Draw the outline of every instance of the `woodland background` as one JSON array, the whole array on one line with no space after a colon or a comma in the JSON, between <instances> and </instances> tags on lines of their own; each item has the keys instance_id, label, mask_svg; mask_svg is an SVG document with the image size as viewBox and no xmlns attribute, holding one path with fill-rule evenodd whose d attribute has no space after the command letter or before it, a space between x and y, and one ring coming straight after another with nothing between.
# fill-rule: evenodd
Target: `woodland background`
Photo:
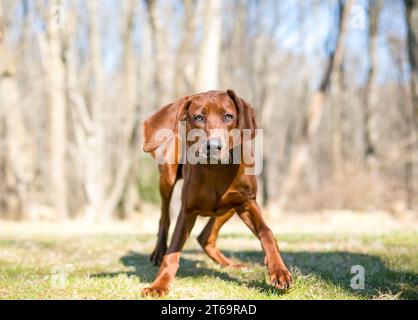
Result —
<instances>
[{"instance_id":1,"label":"woodland background","mask_svg":"<svg viewBox=\"0 0 418 320\"><path fill-rule=\"evenodd\" d=\"M264 170L260 178L260 199L264 206L279 210L311 211L325 209L384 210L400 214L418 209L418 0L279 0L87 0L0 0L0 218L15 220L52 220L81 219L89 221L130 218L141 213L146 204L159 204L157 167L149 156L142 153L140 125L145 118L160 107L185 95L212 89L233 89L256 108L259 124L264 130Z\"/></svg>"}]
</instances>

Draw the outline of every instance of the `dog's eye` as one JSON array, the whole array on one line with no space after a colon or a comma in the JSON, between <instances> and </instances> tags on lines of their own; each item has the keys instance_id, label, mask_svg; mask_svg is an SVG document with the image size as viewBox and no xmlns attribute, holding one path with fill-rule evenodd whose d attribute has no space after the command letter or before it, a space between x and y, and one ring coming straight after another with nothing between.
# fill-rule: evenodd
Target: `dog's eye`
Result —
<instances>
[{"instance_id":1,"label":"dog's eye","mask_svg":"<svg viewBox=\"0 0 418 320\"><path fill-rule=\"evenodd\" d=\"M230 121L235 117L231 114L227 114L226 113L225 118L226 121Z\"/></svg>"},{"instance_id":2,"label":"dog's eye","mask_svg":"<svg viewBox=\"0 0 418 320\"><path fill-rule=\"evenodd\" d=\"M198 116L194 116L194 120L200 122L204 121L204 117L201 115L196 115Z\"/></svg>"}]
</instances>

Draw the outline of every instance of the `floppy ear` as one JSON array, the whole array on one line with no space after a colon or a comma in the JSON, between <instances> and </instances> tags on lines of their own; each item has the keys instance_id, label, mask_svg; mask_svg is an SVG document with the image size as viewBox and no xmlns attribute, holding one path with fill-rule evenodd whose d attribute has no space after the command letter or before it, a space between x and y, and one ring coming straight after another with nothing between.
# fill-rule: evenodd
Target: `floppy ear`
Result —
<instances>
[{"instance_id":1,"label":"floppy ear","mask_svg":"<svg viewBox=\"0 0 418 320\"><path fill-rule=\"evenodd\" d=\"M258 127L257 126L256 118L254 110L249 103L244 100L236 95L236 93L232 90L227 90L227 93L234 103L237 109L238 113L238 127L241 131L245 129L251 130L251 139L255 139L255 131Z\"/></svg>"},{"instance_id":2,"label":"floppy ear","mask_svg":"<svg viewBox=\"0 0 418 320\"><path fill-rule=\"evenodd\" d=\"M154 151L164 143L170 140L176 134L177 130L178 122L182 120L185 114L191 103L191 98L190 100L188 96L178 101L170 104L162 108L146 120L145 121L143 127L144 144L143 147L144 152L150 153ZM172 135L163 139L162 141L157 141L156 136L157 132L162 129L168 129L172 131Z\"/></svg>"}]
</instances>

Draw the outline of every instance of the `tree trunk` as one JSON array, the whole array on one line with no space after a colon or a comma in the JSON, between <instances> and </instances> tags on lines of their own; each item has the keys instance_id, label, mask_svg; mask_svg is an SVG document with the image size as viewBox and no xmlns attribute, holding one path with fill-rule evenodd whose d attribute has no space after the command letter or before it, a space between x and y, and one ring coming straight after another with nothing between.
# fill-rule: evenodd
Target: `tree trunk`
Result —
<instances>
[{"instance_id":1,"label":"tree trunk","mask_svg":"<svg viewBox=\"0 0 418 320\"><path fill-rule=\"evenodd\" d=\"M101 219L106 219L110 213L104 211L104 205L106 198L106 189L110 173L106 169L107 154L106 153L106 121L107 111L104 104L103 93L105 89L104 82L103 66L101 50L101 39L99 13L100 7L100 1L96 0L91 0L87 2L89 34L88 35L90 52L89 79L90 90L88 92L88 103L90 118L91 130L86 132L86 138L87 148L84 153L85 155L85 187L87 198L87 203L85 211L85 220L90 221Z\"/></svg>"},{"instance_id":2,"label":"tree trunk","mask_svg":"<svg viewBox=\"0 0 418 320\"><path fill-rule=\"evenodd\" d=\"M148 10L148 16L151 33L152 45L154 52L154 59L155 63L154 74L154 90L155 90L153 102L157 107L168 103L171 99L171 85L170 54L169 45L168 47L169 40L162 22L163 22L162 10L159 8L157 0L145 0Z\"/></svg>"},{"instance_id":3,"label":"tree trunk","mask_svg":"<svg viewBox=\"0 0 418 320\"><path fill-rule=\"evenodd\" d=\"M0 181L5 181L2 184L1 197L0 201L4 210L9 212L12 219L21 219L30 206L29 188L34 179L35 174L34 161L34 146L27 128L19 105L20 97L16 76L16 64L15 57L9 48L13 47L12 43L7 41L7 36L8 32L7 27L6 17L2 9L2 4L0 1L0 117L2 134L0 138L2 142L1 174ZM9 4L14 7L16 2Z\"/></svg>"},{"instance_id":4,"label":"tree trunk","mask_svg":"<svg viewBox=\"0 0 418 320\"><path fill-rule=\"evenodd\" d=\"M204 32L199 54L199 58L196 85L196 91L201 92L218 89L219 83L219 69L222 34L222 23L221 0L207 0L203 18L204 24Z\"/></svg>"},{"instance_id":5,"label":"tree trunk","mask_svg":"<svg viewBox=\"0 0 418 320\"><path fill-rule=\"evenodd\" d=\"M406 0L406 17L408 29L408 54L410 67L411 71L410 84L412 96L412 109L413 119L411 122L411 137L413 137L417 140L418 132L418 0ZM409 161L406 165L407 204L410 209L413 205L414 191L415 187L413 182L414 180L414 165L413 161ZM417 158L418 141L414 140L410 157L411 158Z\"/></svg>"},{"instance_id":6,"label":"tree trunk","mask_svg":"<svg viewBox=\"0 0 418 320\"><path fill-rule=\"evenodd\" d=\"M194 78L195 60L193 56L194 43L194 39L196 31L197 23L200 14L199 10L202 3L200 0L185 0L183 5L185 18L183 23L182 38L177 55L175 82L175 97L178 98L188 94L195 88L193 84Z\"/></svg>"},{"instance_id":7,"label":"tree trunk","mask_svg":"<svg viewBox=\"0 0 418 320\"><path fill-rule=\"evenodd\" d=\"M139 205L138 178L139 169L138 165L140 148L137 147L139 144L137 133L139 114L137 96L136 90L138 86L137 66L133 48L134 20L137 0L130 0L127 4L126 12L124 12L123 19L125 23L122 33L123 49L123 76L122 85L125 89L125 93L122 111L124 113L122 116L123 121L122 125L124 130L123 137L124 156L129 160L129 178L124 177L126 184L126 190L123 202L124 207L123 218L128 218ZM121 193L115 197L120 199L124 189L122 187Z\"/></svg>"},{"instance_id":8,"label":"tree trunk","mask_svg":"<svg viewBox=\"0 0 418 320\"><path fill-rule=\"evenodd\" d=\"M59 6L60 0L51 1L46 13L48 18L47 27L47 56L45 60L46 84L49 108L50 152L50 194L53 195L51 200L58 219L64 219L68 218L66 163L67 149L67 140L66 113L67 107L66 102L65 71L65 64L63 60L63 50L62 35L55 17L51 14L53 6Z\"/></svg>"},{"instance_id":9,"label":"tree trunk","mask_svg":"<svg viewBox=\"0 0 418 320\"><path fill-rule=\"evenodd\" d=\"M415 117L414 121L418 130L418 0L406 0L406 6L408 29L408 55L410 64L411 72L411 86L413 94L413 102Z\"/></svg>"},{"instance_id":10,"label":"tree trunk","mask_svg":"<svg viewBox=\"0 0 418 320\"><path fill-rule=\"evenodd\" d=\"M381 7L381 3L377 1L375 2L370 0L368 17L369 22L368 41L368 53L370 61L368 69L367 81L364 96L363 126L364 134L364 159L368 162L372 161L373 164L376 154L376 152L373 141L373 131L374 129L371 120L373 116L373 111L376 106L378 98L376 88L376 78L378 67L377 42L378 24Z\"/></svg>"}]
</instances>

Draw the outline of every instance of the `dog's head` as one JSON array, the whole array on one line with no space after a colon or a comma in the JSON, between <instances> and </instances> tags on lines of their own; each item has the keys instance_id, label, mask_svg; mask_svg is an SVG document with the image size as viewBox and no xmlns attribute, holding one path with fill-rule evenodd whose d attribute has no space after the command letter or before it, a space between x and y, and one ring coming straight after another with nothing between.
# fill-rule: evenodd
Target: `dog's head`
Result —
<instances>
[{"instance_id":1,"label":"dog's head","mask_svg":"<svg viewBox=\"0 0 418 320\"><path fill-rule=\"evenodd\" d=\"M144 124L144 152L153 152L161 146L179 134L181 123L185 129L183 133L188 137L185 140L188 147L194 145L197 153L207 156L209 158L222 159L229 155L229 151L233 148L241 144L243 140L254 138L256 126L255 114L253 108L245 101L236 95L234 91L228 90L227 92L219 91L213 91L185 97L164 107L147 119ZM244 130L248 130L247 134L244 134Z\"/></svg>"}]
</instances>

